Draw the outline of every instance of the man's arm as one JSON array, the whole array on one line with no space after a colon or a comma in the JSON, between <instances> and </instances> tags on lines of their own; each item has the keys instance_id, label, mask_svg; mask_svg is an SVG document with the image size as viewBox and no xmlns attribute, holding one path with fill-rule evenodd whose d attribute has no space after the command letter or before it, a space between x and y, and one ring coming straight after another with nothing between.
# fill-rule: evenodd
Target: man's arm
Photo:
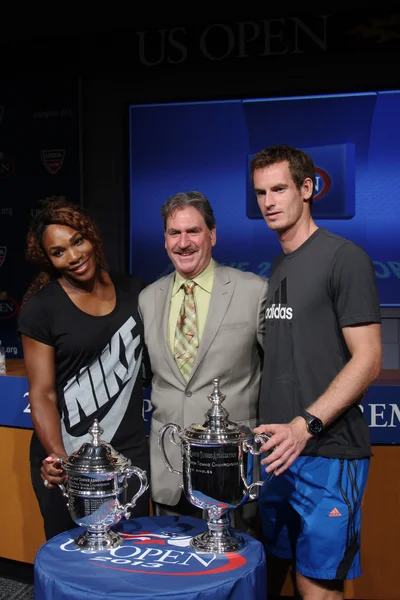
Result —
<instances>
[{"instance_id":1,"label":"man's arm","mask_svg":"<svg viewBox=\"0 0 400 600\"><path fill-rule=\"evenodd\" d=\"M331 423L353 404L357 402L362 395L379 374L381 369L382 359L381 325L374 323L342 328L345 341L351 354L351 358L322 395L307 408L308 412L321 419L325 427ZM255 429L255 433L267 433L272 434L271 439L260 449L264 453L275 450L262 461L268 472L275 471L275 475L281 474L290 466L303 450L307 442L312 436L308 433L305 420L299 415L290 424L264 424Z\"/></svg>"}]
</instances>

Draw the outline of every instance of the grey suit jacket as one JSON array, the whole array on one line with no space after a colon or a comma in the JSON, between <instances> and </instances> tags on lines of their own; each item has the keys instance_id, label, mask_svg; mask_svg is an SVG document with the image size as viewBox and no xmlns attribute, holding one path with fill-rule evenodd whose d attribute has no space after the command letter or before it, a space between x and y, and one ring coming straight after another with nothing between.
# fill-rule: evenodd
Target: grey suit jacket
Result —
<instances>
[{"instance_id":1,"label":"grey suit jacket","mask_svg":"<svg viewBox=\"0 0 400 600\"><path fill-rule=\"evenodd\" d=\"M207 319L204 331L189 381L186 383L175 362L167 341L168 320L171 294L174 278L174 273L158 280L144 289L139 296L139 309L144 323L145 341L149 354L153 376L152 381L151 403L153 408L150 437L151 479L151 493L154 501L173 506L178 502L181 492L181 477L168 471L162 459L158 446L158 432L165 423L173 422L183 428L195 423L203 423L210 403L207 397L213 390L212 379L220 377L220 390L226 397L224 404L231 420L254 428L257 424L259 392L262 363L261 357L265 325L265 304L268 280L255 274L223 266L217 263ZM175 469L181 470L181 449L170 442L167 434L165 438L167 455Z\"/></svg>"}]
</instances>

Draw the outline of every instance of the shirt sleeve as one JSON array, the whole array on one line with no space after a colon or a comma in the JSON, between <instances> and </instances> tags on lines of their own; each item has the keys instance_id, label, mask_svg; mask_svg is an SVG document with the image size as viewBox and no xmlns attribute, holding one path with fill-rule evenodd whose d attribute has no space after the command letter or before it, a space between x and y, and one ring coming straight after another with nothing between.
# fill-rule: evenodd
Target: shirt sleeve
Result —
<instances>
[{"instance_id":1,"label":"shirt sleeve","mask_svg":"<svg viewBox=\"0 0 400 600\"><path fill-rule=\"evenodd\" d=\"M268 281L266 278L262 286L258 306L258 321L257 336L259 344L263 349L264 346L264 342L266 323L265 315L266 307L266 301L268 286Z\"/></svg>"},{"instance_id":2,"label":"shirt sleeve","mask_svg":"<svg viewBox=\"0 0 400 600\"><path fill-rule=\"evenodd\" d=\"M49 314L43 302L35 296L32 296L21 309L18 316L18 332L31 338L48 345L54 346L54 338L52 334L49 319Z\"/></svg>"},{"instance_id":3,"label":"shirt sleeve","mask_svg":"<svg viewBox=\"0 0 400 600\"><path fill-rule=\"evenodd\" d=\"M376 276L372 261L362 248L351 242L347 242L336 252L332 267L330 282L331 292L340 327L370 323L381 323L380 304L376 282Z\"/></svg>"}]
</instances>

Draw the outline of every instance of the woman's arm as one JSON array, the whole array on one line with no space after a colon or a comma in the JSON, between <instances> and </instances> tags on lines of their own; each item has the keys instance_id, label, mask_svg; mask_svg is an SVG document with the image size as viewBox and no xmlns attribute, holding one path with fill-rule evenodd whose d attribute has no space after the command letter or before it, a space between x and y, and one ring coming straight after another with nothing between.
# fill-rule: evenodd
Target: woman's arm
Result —
<instances>
[{"instance_id":1,"label":"woman's arm","mask_svg":"<svg viewBox=\"0 0 400 600\"><path fill-rule=\"evenodd\" d=\"M29 398L33 425L40 442L48 455L54 458L67 456L62 440L60 415L57 406L57 397L55 383L55 371L54 348L21 334L24 355L24 359L29 385ZM47 479L52 483L56 484L61 482L63 478L61 469L56 469L53 462L48 461L42 469L42 478Z\"/></svg>"}]
</instances>

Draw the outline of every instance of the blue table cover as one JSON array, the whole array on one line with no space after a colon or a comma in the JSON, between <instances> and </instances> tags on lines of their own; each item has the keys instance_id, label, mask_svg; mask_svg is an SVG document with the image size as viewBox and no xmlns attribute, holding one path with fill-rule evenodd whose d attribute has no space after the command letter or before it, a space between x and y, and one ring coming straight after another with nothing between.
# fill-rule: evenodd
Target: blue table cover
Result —
<instances>
[{"instance_id":1,"label":"blue table cover","mask_svg":"<svg viewBox=\"0 0 400 600\"><path fill-rule=\"evenodd\" d=\"M248 544L239 552L233 552L222 555L212 555L197 554L189 545L190 539L207 528L205 521L189 517L146 517L138 519L122 520L116 528L124 537L124 543L117 549L97 552L81 551L74 546L73 541L84 529L78 528L54 537L40 548L35 559L35 600L88 600L107 597L111 600L129 599L140 600L159 599L216 600L266 600L266 569L265 556L262 544L244 533Z\"/></svg>"}]
</instances>

